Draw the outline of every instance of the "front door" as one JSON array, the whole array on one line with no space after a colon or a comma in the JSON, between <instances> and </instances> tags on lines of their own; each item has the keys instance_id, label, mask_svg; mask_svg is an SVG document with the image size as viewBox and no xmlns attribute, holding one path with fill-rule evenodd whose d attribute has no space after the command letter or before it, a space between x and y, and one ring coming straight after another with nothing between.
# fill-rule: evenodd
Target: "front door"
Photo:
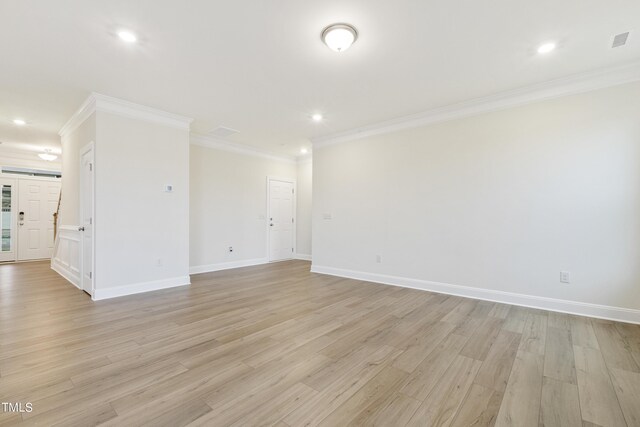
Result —
<instances>
[{"instance_id":1,"label":"front door","mask_svg":"<svg viewBox=\"0 0 640 427\"><path fill-rule=\"evenodd\" d=\"M294 255L293 250L294 246L293 242L294 234L294 184L291 182L270 179L268 188L269 190L269 261L278 261L288 259L292 259Z\"/></svg>"},{"instance_id":2,"label":"front door","mask_svg":"<svg viewBox=\"0 0 640 427\"><path fill-rule=\"evenodd\" d=\"M18 197L18 257L19 261L51 258L54 244L53 221L53 215L56 210L61 186L60 182L33 180L19 180Z\"/></svg>"}]
</instances>

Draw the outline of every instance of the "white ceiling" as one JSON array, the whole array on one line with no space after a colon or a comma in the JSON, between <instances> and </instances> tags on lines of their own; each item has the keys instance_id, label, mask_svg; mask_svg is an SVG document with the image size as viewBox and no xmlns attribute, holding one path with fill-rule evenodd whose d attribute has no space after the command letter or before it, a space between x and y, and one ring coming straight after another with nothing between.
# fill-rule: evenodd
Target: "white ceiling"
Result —
<instances>
[{"instance_id":1,"label":"white ceiling","mask_svg":"<svg viewBox=\"0 0 640 427\"><path fill-rule=\"evenodd\" d=\"M145 0L0 0L0 141L51 146L59 144L57 132L92 90L97 92L194 118L193 131L205 133L220 125L241 131L228 140L294 156L313 138L589 70L624 64L640 59L640 0L494 0L488 3L475 0L428 1L420 0L283 0L279 1ZM347 22L356 26L361 36L351 49L340 54L329 50L320 40L320 32L328 23ZM133 29L141 40L135 45L125 45L114 33L121 28ZM610 49L612 35L634 29L625 47ZM545 56L536 55L536 46L548 40L558 41L558 49ZM30 125L19 129L10 122L15 117L25 118ZM327 119L318 125L309 116L319 111Z\"/></svg>"}]
</instances>

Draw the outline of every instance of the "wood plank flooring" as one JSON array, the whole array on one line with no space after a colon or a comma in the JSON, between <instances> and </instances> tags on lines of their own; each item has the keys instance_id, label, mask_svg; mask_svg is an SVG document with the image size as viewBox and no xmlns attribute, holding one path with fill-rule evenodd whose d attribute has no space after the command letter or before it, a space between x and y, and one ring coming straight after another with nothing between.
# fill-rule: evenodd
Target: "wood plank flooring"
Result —
<instances>
[{"instance_id":1,"label":"wood plank flooring","mask_svg":"<svg viewBox=\"0 0 640 427\"><path fill-rule=\"evenodd\" d=\"M640 326L586 318L309 273L308 262L294 261L192 276L192 286L96 302L51 271L47 262L0 265L0 402L32 402L33 412L20 414L0 412L0 425L121 426L317 426L373 425L397 426L640 426Z\"/></svg>"}]
</instances>

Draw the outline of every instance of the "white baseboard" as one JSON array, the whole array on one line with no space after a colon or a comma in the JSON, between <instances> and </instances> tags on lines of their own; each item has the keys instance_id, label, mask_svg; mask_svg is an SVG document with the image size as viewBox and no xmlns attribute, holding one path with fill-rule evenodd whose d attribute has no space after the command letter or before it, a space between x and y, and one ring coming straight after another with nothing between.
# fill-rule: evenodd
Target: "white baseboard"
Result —
<instances>
[{"instance_id":1,"label":"white baseboard","mask_svg":"<svg viewBox=\"0 0 640 427\"><path fill-rule=\"evenodd\" d=\"M304 254L296 253L294 259L301 260L311 261L312 260L312 256L309 254Z\"/></svg>"},{"instance_id":2,"label":"white baseboard","mask_svg":"<svg viewBox=\"0 0 640 427\"><path fill-rule=\"evenodd\" d=\"M394 276L314 265L312 263L311 272L324 274L378 283L458 296L489 301L553 311L636 324L640 324L640 310L608 306L536 296L479 288Z\"/></svg>"},{"instance_id":3,"label":"white baseboard","mask_svg":"<svg viewBox=\"0 0 640 427\"><path fill-rule=\"evenodd\" d=\"M53 270L72 284L78 288L80 288L80 281L79 272L77 273L73 271L66 266L61 262L54 257L51 261L51 269Z\"/></svg>"},{"instance_id":4,"label":"white baseboard","mask_svg":"<svg viewBox=\"0 0 640 427\"><path fill-rule=\"evenodd\" d=\"M136 283L128 285L115 287L111 288L95 289L92 298L95 301L129 295L147 292L186 285L190 285L190 276L180 276L177 277L153 281Z\"/></svg>"},{"instance_id":5,"label":"white baseboard","mask_svg":"<svg viewBox=\"0 0 640 427\"><path fill-rule=\"evenodd\" d=\"M190 274L199 274L243 267L265 264L269 262L267 258L258 258L254 259L242 260L228 262L205 265L193 266L190 267Z\"/></svg>"}]
</instances>

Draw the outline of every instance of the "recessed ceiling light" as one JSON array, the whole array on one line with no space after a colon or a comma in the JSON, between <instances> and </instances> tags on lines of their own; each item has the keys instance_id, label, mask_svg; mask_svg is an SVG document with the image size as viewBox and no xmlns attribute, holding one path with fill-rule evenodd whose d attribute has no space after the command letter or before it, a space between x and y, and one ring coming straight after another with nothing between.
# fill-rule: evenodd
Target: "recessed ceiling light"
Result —
<instances>
[{"instance_id":1,"label":"recessed ceiling light","mask_svg":"<svg viewBox=\"0 0 640 427\"><path fill-rule=\"evenodd\" d=\"M323 120L323 116L320 114L313 114L311 118L315 121L318 122L319 122Z\"/></svg>"},{"instance_id":2,"label":"recessed ceiling light","mask_svg":"<svg viewBox=\"0 0 640 427\"><path fill-rule=\"evenodd\" d=\"M325 44L331 49L337 52L341 52L346 50L357 40L358 34L356 29L352 25L341 23L333 24L325 28L321 33L321 37Z\"/></svg>"},{"instance_id":3,"label":"recessed ceiling light","mask_svg":"<svg viewBox=\"0 0 640 427\"><path fill-rule=\"evenodd\" d=\"M52 150L50 149L45 149L45 153L41 153L37 156L46 161L52 161L56 159L57 159L58 156L54 154L51 153Z\"/></svg>"},{"instance_id":4,"label":"recessed ceiling light","mask_svg":"<svg viewBox=\"0 0 640 427\"><path fill-rule=\"evenodd\" d=\"M539 46L537 50L539 54L544 54L548 53L552 51L556 48L556 44L552 42L547 42L549 43L545 43Z\"/></svg>"},{"instance_id":5,"label":"recessed ceiling light","mask_svg":"<svg viewBox=\"0 0 640 427\"><path fill-rule=\"evenodd\" d=\"M13 123L18 126L22 126L26 125L26 121L22 119L15 119L14 118Z\"/></svg>"},{"instance_id":6,"label":"recessed ceiling light","mask_svg":"<svg viewBox=\"0 0 640 427\"><path fill-rule=\"evenodd\" d=\"M117 33L120 39L128 43L134 43L137 41L137 37L133 32L126 30L122 30Z\"/></svg>"},{"instance_id":7,"label":"recessed ceiling light","mask_svg":"<svg viewBox=\"0 0 640 427\"><path fill-rule=\"evenodd\" d=\"M306 148L301 148L300 153L302 154L306 154L308 153L308 149Z\"/></svg>"}]
</instances>

